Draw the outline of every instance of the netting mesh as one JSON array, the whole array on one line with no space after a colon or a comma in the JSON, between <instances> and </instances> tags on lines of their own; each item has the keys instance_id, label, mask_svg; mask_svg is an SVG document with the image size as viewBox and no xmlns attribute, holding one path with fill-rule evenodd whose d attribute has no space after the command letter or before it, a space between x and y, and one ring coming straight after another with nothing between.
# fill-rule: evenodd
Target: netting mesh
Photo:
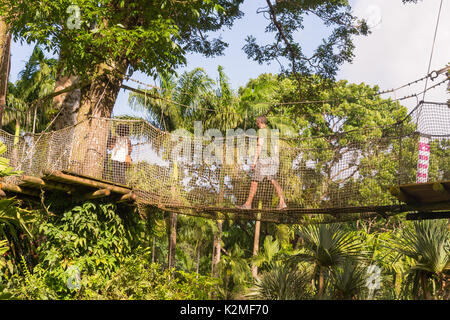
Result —
<instances>
[{"instance_id":1,"label":"netting mesh","mask_svg":"<svg viewBox=\"0 0 450 320\"><path fill-rule=\"evenodd\" d=\"M235 208L248 200L252 181L259 181L251 204L254 209L276 209L280 202L280 196L286 201L288 212L293 213L298 209L322 209L326 210L395 205L397 201L388 191L389 187L396 184L446 180L450 180L450 110L447 104L423 103L403 121L392 126L368 128L321 137L290 139L272 137L274 162L251 169L257 143L257 132L233 130L234 134L220 137L218 132L208 132L200 136L180 131L172 133L164 132L143 121L92 118L74 126L53 132L15 137L2 131L0 138L8 147L6 157L10 159L13 167L27 175L40 176L48 172L65 171L131 187L137 196L137 204L157 206L175 211L187 213L195 211L207 215L231 212L238 216L243 210ZM9 177L9 183L19 183L19 178ZM275 189L278 184L282 191Z\"/></svg>"}]
</instances>

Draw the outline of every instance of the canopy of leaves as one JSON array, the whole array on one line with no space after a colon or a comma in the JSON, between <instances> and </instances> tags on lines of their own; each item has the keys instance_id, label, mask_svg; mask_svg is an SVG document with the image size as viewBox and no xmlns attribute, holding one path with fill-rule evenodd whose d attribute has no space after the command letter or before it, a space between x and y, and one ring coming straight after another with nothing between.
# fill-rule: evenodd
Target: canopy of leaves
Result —
<instances>
[{"instance_id":1,"label":"canopy of leaves","mask_svg":"<svg viewBox=\"0 0 450 320\"><path fill-rule=\"evenodd\" d=\"M302 1L290 0L278 1L266 0L267 6L263 8L259 8L257 12L264 15L268 22L266 32L275 33L275 41L269 44L261 45L254 36L248 36L244 50L249 57L260 63L269 62L275 60L280 63L284 72L295 75L300 83L300 76L313 73L328 78L334 78L339 67L343 63L352 61L354 47L352 37L358 35L367 35L369 31L365 21L359 21L352 13L348 1L342 0L327 1L323 0L308 0ZM313 16L323 23L331 32L328 39L324 39L311 56L307 55L299 42L294 39L301 38L298 33L305 32L305 25L304 21L306 16ZM288 68L282 66L285 60L289 61Z\"/></svg>"},{"instance_id":2,"label":"canopy of leaves","mask_svg":"<svg viewBox=\"0 0 450 320\"><path fill-rule=\"evenodd\" d=\"M12 27L14 38L40 44L47 50L65 57L66 66L68 70L82 76L86 76L94 70L95 66L105 62L126 60L131 68L130 72L139 70L153 76L158 71L170 72L185 61L184 55L188 52L197 52L209 56L221 54L227 45L219 38L209 38L207 33L217 31L223 27L230 27L235 19L243 16L238 7L244 0L176 1L172 0L97 1L93 0L45 0L39 1L22 0L18 1L1 1L0 12ZM79 27L70 26L67 22L77 18L74 11L68 10L70 5L76 5L80 10Z\"/></svg>"}]
</instances>

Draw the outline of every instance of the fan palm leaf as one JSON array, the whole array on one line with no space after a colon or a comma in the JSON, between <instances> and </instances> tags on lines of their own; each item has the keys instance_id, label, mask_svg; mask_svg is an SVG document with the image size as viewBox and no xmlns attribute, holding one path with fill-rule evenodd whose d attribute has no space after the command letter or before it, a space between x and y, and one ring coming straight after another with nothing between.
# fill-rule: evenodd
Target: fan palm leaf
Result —
<instances>
[{"instance_id":1,"label":"fan palm leaf","mask_svg":"<svg viewBox=\"0 0 450 320\"><path fill-rule=\"evenodd\" d=\"M254 286L250 288L248 293L246 294L247 298L253 299L272 300L294 300L307 299L310 297L309 282L310 277L304 269L298 270L289 265L280 264L276 264L269 270L261 274L260 278L256 279Z\"/></svg>"},{"instance_id":2,"label":"fan palm leaf","mask_svg":"<svg viewBox=\"0 0 450 320\"><path fill-rule=\"evenodd\" d=\"M404 256L409 258L414 262L409 271L408 281L412 284L414 297L418 297L418 291L421 286L424 298L430 298L429 285L431 279L436 278L440 279L441 287L443 284L445 275L450 269L450 232L445 221L427 220L426 221L414 222L411 226L404 229L400 236L395 237L387 246L396 251L400 256Z\"/></svg>"},{"instance_id":3,"label":"fan palm leaf","mask_svg":"<svg viewBox=\"0 0 450 320\"><path fill-rule=\"evenodd\" d=\"M353 299L360 295L366 287L366 270L360 267L353 263L347 261L341 266L334 268L331 275L332 279L331 283L332 285L334 298L339 299Z\"/></svg>"}]
</instances>

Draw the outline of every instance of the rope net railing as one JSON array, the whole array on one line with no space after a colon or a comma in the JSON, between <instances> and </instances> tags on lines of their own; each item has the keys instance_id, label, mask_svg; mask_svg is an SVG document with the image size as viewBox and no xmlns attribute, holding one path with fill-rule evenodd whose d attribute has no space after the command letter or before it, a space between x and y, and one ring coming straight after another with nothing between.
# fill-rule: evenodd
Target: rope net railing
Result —
<instances>
[{"instance_id":1,"label":"rope net railing","mask_svg":"<svg viewBox=\"0 0 450 320\"><path fill-rule=\"evenodd\" d=\"M52 132L14 136L1 130L0 140L7 145L6 157L11 160L11 166L27 175L40 177L49 172L64 171L131 187L136 195L138 207L156 206L171 211L218 219L225 217L285 221L281 218L306 217L313 211L331 214L377 213L378 207L400 205L388 191L391 186L398 184L450 180L450 109L447 104L433 103L421 103L406 119L390 126L366 128L326 136L286 139L271 131L270 136L265 136L266 146L271 149L266 163L260 155L256 168L252 169L256 151L258 133L254 130L230 130L226 134L217 130L204 130L198 122L200 135L181 130L169 133L161 131L145 121L98 118L91 118L74 126ZM252 181L258 182L251 205L252 210L237 208L249 199ZM7 177L8 183L19 184L20 177ZM282 197L287 206L284 210L277 210Z\"/></svg>"}]
</instances>

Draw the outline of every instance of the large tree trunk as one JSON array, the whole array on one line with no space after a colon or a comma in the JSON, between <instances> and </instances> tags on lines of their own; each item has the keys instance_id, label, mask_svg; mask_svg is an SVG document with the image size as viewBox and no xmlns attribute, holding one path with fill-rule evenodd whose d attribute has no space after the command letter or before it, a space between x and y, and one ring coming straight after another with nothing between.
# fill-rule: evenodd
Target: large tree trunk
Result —
<instances>
[{"instance_id":1,"label":"large tree trunk","mask_svg":"<svg viewBox=\"0 0 450 320\"><path fill-rule=\"evenodd\" d=\"M76 89L73 91L69 92L58 95L53 98L53 107L61 112L54 122L54 129L57 130L62 129L69 126L75 125L77 121L77 114L80 106L81 98L81 89ZM54 92L62 90L79 82L79 77L72 75L67 75L59 74L56 80L55 85Z\"/></svg>"},{"instance_id":2,"label":"large tree trunk","mask_svg":"<svg viewBox=\"0 0 450 320\"><path fill-rule=\"evenodd\" d=\"M177 229L177 214L175 213L170 213L170 221L169 238L169 242L168 263L168 268L171 268L175 267L176 251L177 232L176 227Z\"/></svg>"},{"instance_id":3,"label":"large tree trunk","mask_svg":"<svg viewBox=\"0 0 450 320\"><path fill-rule=\"evenodd\" d=\"M11 36L8 25L3 21L2 17L0 17L0 128L1 130L3 119L3 115L4 109L6 105L6 99L8 83L10 68L10 56Z\"/></svg>"},{"instance_id":4,"label":"large tree trunk","mask_svg":"<svg viewBox=\"0 0 450 320\"><path fill-rule=\"evenodd\" d=\"M79 88L69 92L57 95L53 99L53 108L58 110L58 115L54 121L53 128L55 130L60 130L75 125L77 120L77 115L81 101L81 91ZM69 129L65 131L60 131L60 136L52 136L56 138L51 140L49 145L48 160L46 167L47 170L67 170L68 166L68 159L66 152L72 149L71 144L73 141L72 131ZM54 94L60 91L76 85L79 83L79 77L74 75L68 75L64 74L64 57L60 54L59 61L61 68L57 75L54 88Z\"/></svg>"},{"instance_id":5,"label":"large tree trunk","mask_svg":"<svg viewBox=\"0 0 450 320\"><path fill-rule=\"evenodd\" d=\"M81 104L77 116L77 123L83 122L83 124L75 127L73 145L71 159L70 171L96 178L102 178L104 164L105 162L107 142L111 122L100 118L108 118L111 116L116 99L121 87L128 64L125 60L119 62L100 65L96 71L96 75L92 80L91 85L81 90Z\"/></svg>"}]
</instances>

